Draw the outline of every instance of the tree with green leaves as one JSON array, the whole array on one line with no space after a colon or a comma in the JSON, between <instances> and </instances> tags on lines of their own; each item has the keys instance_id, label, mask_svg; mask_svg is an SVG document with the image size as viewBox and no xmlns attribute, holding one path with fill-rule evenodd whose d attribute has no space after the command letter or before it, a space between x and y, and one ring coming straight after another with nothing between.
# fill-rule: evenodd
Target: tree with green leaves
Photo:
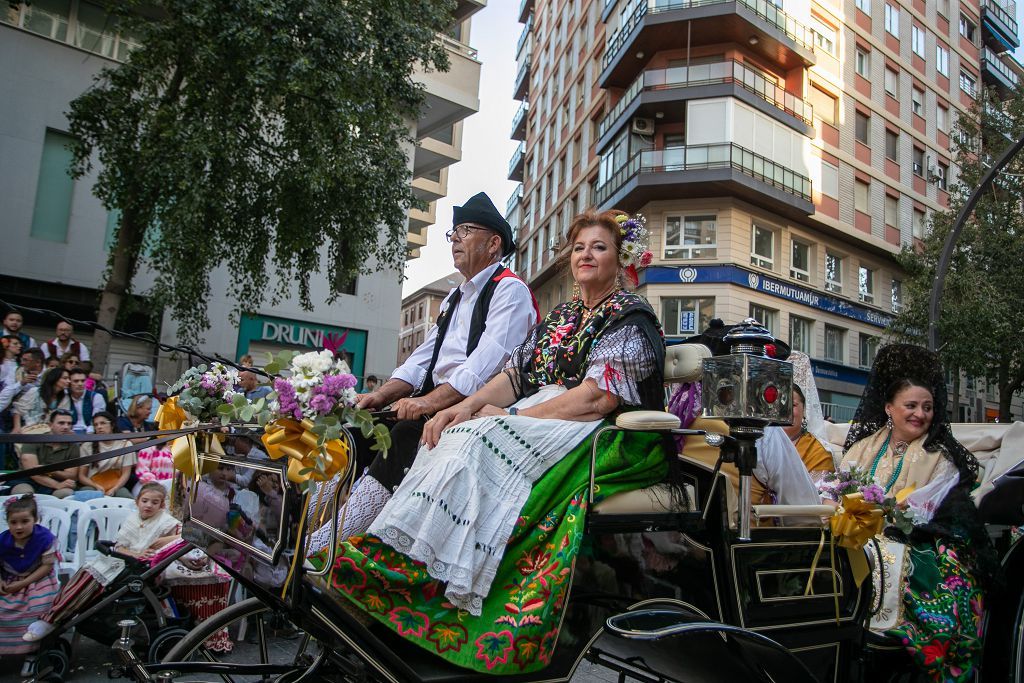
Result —
<instances>
[{"instance_id":1,"label":"tree with green leaves","mask_svg":"<svg viewBox=\"0 0 1024 683\"><path fill-rule=\"evenodd\" d=\"M1000 173L968 218L956 246L943 289L938 327L941 341L939 352L948 369L995 382L999 391L1000 421L1011 421L1010 407L1013 395L1024 387L1024 211L1024 158L1017 157ZM1024 93L1017 92L1001 102L990 92L984 92L968 114L959 116L952 137L952 153L959 166L959 177L951 189L949 210L933 214L928 234L917 248L905 248L898 259L905 270L906 305L890 329L890 335L924 344L929 322L928 303L940 254L957 214L995 158L1024 132Z\"/></svg>"},{"instance_id":2,"label":"tree with green leaves","mask_svg":"<svg viewBox=\"0 0 1024 683\"><path fill-rule=\"evenodd\" d=\"M332 302L352 278L370 268L400 271L406 256L406 211L416 203L409 186L410 123L417 118L425 93L413 79L415 69L447 69L447 57L436 36L452 23L453 0L234 0L109 2L110 20L141 43L123 64L105 68L86 92L71 103L68 127L75 138L73 172L79 178L100 163L93 191L119 218L102 288L98 322L112 328L142 264L154 274L155 284L145 295L152 310L169 309L182 341L195 342L209 325L206 312L211 270L229 263L233 277L228 294L237 302L236 313L297 294L303 307L311 309L310 278L326 276ZM93 357L99 367L105 363L111 339L98 332Z\"/></svg>"}]
</instances>

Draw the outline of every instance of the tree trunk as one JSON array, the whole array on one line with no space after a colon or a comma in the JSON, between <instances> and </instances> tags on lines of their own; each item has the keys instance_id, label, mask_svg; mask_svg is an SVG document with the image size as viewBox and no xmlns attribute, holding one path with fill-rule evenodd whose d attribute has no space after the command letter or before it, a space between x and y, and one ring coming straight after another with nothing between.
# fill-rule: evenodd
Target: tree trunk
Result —
<instances>
[{"instance_id":1,"label":"tree trunk","mask_svg":"<svg viewBox=\"0 0 1024 683\"><path fill-rule=\"evenodd\" d=\"M1005 374L1003 365L1000 366L998 383L999 395L999 419L1001 423L1007 423L1012 422L1011 405L1014 394L1024 386L1024 376L1019 374L1011 380L1009 369L1009 361L1007 360L1005 364Z\"/></svg>"},{"instance_id":2,"label":"tree trunk","mask_svg":"<svg viewBox=\"0 0 1024 683\"><path fill-rule=\"evenodd\" d=\"M115 328L123 299L129 288L133 273L135 272L144 232L133 210L126 210L122 214L108 276L101 294L97 321L101 326L111 329ZM104 331L97 329L94 338L94 343L91 356L95 371L106 375L105 368L108 360L112 337Z\"/></svg>"}]
</instances>

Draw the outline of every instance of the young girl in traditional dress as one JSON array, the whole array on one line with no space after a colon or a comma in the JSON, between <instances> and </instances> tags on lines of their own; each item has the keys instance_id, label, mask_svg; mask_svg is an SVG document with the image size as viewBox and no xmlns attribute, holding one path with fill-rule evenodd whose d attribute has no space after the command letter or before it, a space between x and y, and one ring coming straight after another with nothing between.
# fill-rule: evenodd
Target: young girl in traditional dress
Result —
<instances>
[{"instance_id":1,"label":"young girl in traditional dress","mask_svg":"<svg viewBox=\"0 0 1024 683\"><path fill-rule=\"evenodd\" d=\"M146 560L158 550L178 538L179 522L167 512L164 506L167 494L166 490L161 484L151 483L143 486L136 499L137 511L129 515L123 522L117 535L115 550L123 554ZM124 569L124 561L113 557L101 556L77 571L60 592L48 613L39 620L30 625L22 639L31 642L42 639L52 631L57 624L78 612L103 591Z\"/></svg>"},{"instance_id":2,"label":"young girl in traditional dress","mask_svg":"<svg viewBox=\"0 0 1024 683\"><path fill-rule=\"evenodd\" d=\"M38 524L38 510L33 494L27 494L6 500L5 508L8 530L0 534L0 657L18 654L28 654L23 675L31 674L32 653L38 648L35 644L23 642L22 636L29 624L48 612L59 590L55 570L55 537L48 529Z\"/></svg>"}]
</instances>

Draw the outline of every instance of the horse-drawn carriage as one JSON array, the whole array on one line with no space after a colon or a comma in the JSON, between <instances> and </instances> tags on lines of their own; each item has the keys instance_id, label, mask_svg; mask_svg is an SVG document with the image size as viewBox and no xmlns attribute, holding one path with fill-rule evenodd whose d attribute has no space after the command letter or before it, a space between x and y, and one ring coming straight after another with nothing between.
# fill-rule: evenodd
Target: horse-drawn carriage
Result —
<instances>
[{"instance_id":1,"label":"horse-drawn carriage","mask_svg":"<svg viewBox=\"0 0 1024 683\"><path fill-rule=\"evenodd\" d=\"M714 465L679 454L682 487L657 486L600 499L591 480L584 546L572 570L569 595L555 643L541 644L548 663L537 673L502 678L523 681L568 681L586 660L625 679L652 681L843 681L895 679L908 664L901 645L872 636L865 625L877 604L870 579L857 586L847 552L830 552L829 507L751 506L748 478L760 425L788 420L789 387L784 363L764 358L762 345L748 344L722 363L704 363L709 353L701 346L670 347L665 372L666 382L695 381L703 375L705 393L731 405L718 413L707 398L704 411L726 418L728 435L679 429L678 419L666 413L628 413L596 434L595 443L612 430L642 430L702 437L742 474L738 487ZM156 665L137 661L127 635L115 645L135 681L205 680L474 681L494 678L446 662L370 619L337 594L328 581L334 558L337 513L353 476L350 471L304 493L288 480L286 464L203 452L202 470L231 465L242 478L263 480L262 494L225 513L203 505L200 479L184 481L185 537L230 572L250 595L194 629ZM990 603L983 677L995 681L1024 681L1024 551L1010 528L1024 521L1024 469L1016 444L1024 437L1024 425L967 426L961 438L987 465L980 506L1002 555L1008 586ZM258 647L225 656L206 650L205 641L224 627L253 632ZM305 559L308 535L327 528L330 534L327 562L316 565ZM268 615L288 620L304 633L299 640L270 639ZM787 524L760 525L759 521L783 518Z\"/></svg>"}]
</instances>

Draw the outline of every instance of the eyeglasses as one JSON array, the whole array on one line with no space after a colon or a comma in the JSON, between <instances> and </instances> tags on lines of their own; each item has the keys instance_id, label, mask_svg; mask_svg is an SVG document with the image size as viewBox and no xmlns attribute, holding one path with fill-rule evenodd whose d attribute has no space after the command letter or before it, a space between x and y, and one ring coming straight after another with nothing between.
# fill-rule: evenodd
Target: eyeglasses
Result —
<instances>
[{"instance_id":1,"label":"eyeglasses","mask_svg":"<svg viewBox=\"0 0 1024 683\"><path fill-rule=\"evenodd\" d=\"M466 238L472 230L482 229L475 226L467 225L460 225L450 230L445 233L446 240L449 242L453 242L456 236L460 241Z\"/></svg>"}]
</instances>

